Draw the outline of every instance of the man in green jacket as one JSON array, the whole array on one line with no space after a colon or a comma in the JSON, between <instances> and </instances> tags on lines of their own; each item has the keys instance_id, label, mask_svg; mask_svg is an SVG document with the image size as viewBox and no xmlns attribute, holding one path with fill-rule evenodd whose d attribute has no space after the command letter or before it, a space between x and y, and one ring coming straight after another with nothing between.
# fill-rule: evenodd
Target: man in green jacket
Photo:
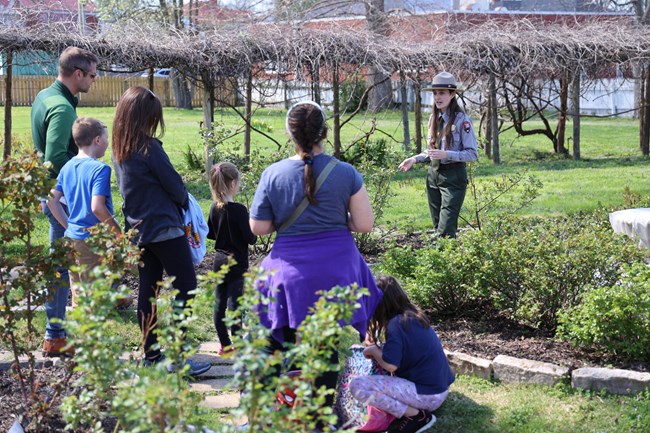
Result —
<instances>
[{"instance_id":1,"label":"man in green jacket","mask_svg":"<svg viewBox=\"0 0 650 433\"><path fill-rule=\"evenodd\" d=\"M57 80L49 87L39 92L33 103L31 114L32 133L35 149L43 154L44 160L53 163L50 172L52 178L56 178L60 170L79 151L72 136L72 126L77 117L76 108L78 101L76 94L88 92L97 75L97 65L99 61L96 55L86 50L76 47L68 47L60 54ZM58 269L60 277L57 281L53 281L45 307L47 319L43 353L47 356L57 356L63 353L74 354L73 348L63 350L67 344L66 332L60 321L65 319L65 313L70 289L67 269ZM51 213L44 199L42 203L43 211L49 219L50 229L50 244L64 236L65 230ZM62 202L65 212L68 207Z\"/></svg>"}]
</instances>

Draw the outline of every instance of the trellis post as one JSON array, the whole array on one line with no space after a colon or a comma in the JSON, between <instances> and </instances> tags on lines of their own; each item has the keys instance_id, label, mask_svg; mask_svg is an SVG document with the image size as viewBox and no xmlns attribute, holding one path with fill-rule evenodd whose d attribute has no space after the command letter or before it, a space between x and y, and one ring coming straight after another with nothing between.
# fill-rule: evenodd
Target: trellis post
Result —
<instances>
[{"instance_id":1,"label":"trellis post","mask_svg":"<svg viewBox=\"0 0 650 433\"><path fill-rule=\"evenodd\" d=\"M12 148L11 138L12 132L12 107L13 103L12 96L12 72L13 54L11 49L6 49L6 55L7 59L6 63L5 88L5 112L4 119L5 123L4 132L4 144L3 159L5 160L10 156Z\"/></svg>"},{"instance_id":2,"label":"trellis post","mask_svg":"<svg viewBox=\"0 0 650 433\"><path fill-rule=\"evenodd\" d=\"M422 152L422 108L421 85L421 81L420 76L418 71L416 71L412 78L413 79L415 100L414 101L414 113L415 135L415 152L418 154Z\"/></svg>"},{"instance_id":3,"label":"trellis post","mask_svg":"<svg viewBox=\"0 0 650 433\"><path fill-rule=\"evenodd\" d=\"M251 145L251 132L252 110L252 98L253 80L253 76L252 68L247 72L246 83L245 114L244 142L244 154L247 161L250 157Z\"/></svg>"},{"instance_id":4,"label":"trellis post","mask_svg":"<svg viewBox=\"0 0 650 433\"><path fill-rule=\"evenodd\" d=\"M209 143L209 138L213 129L213 84L211 80L211 73L204 71L202 74L202 80L203 84L202 91L202 105L203 117L204 139L204 153L205 171L208 182L210 179L210 171L214 161L213 160L210 154Z\"/></svg>"},{"instance_id":5,"label":"trellis post","mask_svg":"<svg viewBox=\"0 0 650 433\"><path fill-rule=\"evenodd\" d=\"M488 86L489 90L489 127L491 134L491 139L492 161L496 164L501 164L500 155L499 130L498 111L497 90L495 73L490 73Z\"/></svg>"},{"instance_id":6,"label":"trellis post","mask_svg":"<svg viewBox=\"0 0 650 433\"><path fill-rule=\"evenodd\" d=\"M405 152L409 153L410 147L410 136L409 125L407 93L407 82L404 71L400 70L399 74L400 80L401 109L404 135L404 146Z\"/></svg>"},{"instance_id":7,"label":"trellis post","mask_svg":"<svg viewBox=\"0 0 650 433\"><path fill-rule=\"evenodd\" d=\"M333 66L332 79L333 105L333 131L334 157L340 158L341 145L340 128L340 96L339 92L340 88L339 78L338 63L334 62Z\"/></svg>"},{"instance_id":8,"label":"trellis post","mask_svg":"<svg viewBox=\"0 0 650 433\"><path fill-rule=\"evenodd\" d=\"M648 156L649 152L650 132L650 108L647 106L650 101L650 65L644 65L642 69L643 74L642 77L642 89L640 105L641 109L640 124L640 148L644 156Z\"/></svg>"},{"instance_id":9,"label":"trellis post","mask_svg":"<svg viewBox=\"0 0 650 433\"><path fill-rule=\"evenodd\" d=\"M573 160L580 160L580 147L581 143L580 130L580 70L575 70L573 74L571 85L571 89L573 132Z\"/></svg>"}]
</instances>

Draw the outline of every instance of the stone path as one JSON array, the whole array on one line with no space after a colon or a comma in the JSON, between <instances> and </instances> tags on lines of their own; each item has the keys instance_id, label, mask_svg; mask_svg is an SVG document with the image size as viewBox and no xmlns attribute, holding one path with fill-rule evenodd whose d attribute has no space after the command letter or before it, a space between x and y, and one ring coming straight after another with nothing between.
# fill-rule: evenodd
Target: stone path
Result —
<instances>
[{"instance_id":1,"label":"stone path","mask_svg":"<svg viewBox=\"0 0 650 433\"><path fill-rule=\"evenodd\" d=\"M207 342L200 345L196 354L192 359L199 361L212 363L212 367L209 371L198 377L190 384L190 388L196 392L205 393L204 406L215 409L233 408L239 406L239 392L227 387L234 374L232 367L232 360L222 358L216 355L219 345L215 342Z\"/></svg>"},{"instance_id":2,"label":"stone path","mask_svg":"<svg viewBox=\"0 0 650 433\"><path fill-rule=\"evenodd\" d=\"M239 404L239 392L229 388L228 385L234 374L232 366L232 360L225 359L216 355L219 345L215 342L207 342L200 345L196 354L192 359L213 364L211 369L191 382L189 387L194 391L204 393L204 406L214 409L236 408ZM40 368L61 362L61 359L43 357L41 351L34 352L36 368ZM0 351L0 371L5 371L11 368L12 356L10 352ZM120 358L126 360L137 357L137 353L126 352ZM27 357L20 359L22 365L27 365Z\"/></svg>"}]
</instances>

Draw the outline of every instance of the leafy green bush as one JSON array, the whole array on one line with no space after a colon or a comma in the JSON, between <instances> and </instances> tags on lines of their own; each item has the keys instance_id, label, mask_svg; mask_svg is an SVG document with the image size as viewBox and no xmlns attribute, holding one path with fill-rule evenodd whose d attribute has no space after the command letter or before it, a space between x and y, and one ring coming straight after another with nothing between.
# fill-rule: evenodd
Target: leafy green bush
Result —
<instances>
[{"instance_id":1,"label":"leafy green bush","mask_svg":"<svg viewBox=\"0 0 650 433\"><path fill-rule=\"evenodd\" d=\"M53 409L60 399L61 391L66 389L69 381L69 374L62 380L55 378L48 379L36 374L36 362L34 354L41 342L40 337L43 331L35 321L36 308L44 305L48 292L48 283L54 280L57 273L56 265L67 265L67 251L64 247L49 253L49 246L37 245L32 236L41 213L39 197L46 197L54 183L49 176L50 163L41 163L40 156L30 151L20 156L11 156L0 162L0 312L0 343L9 350L14 360L12 369L19 383L21 400L21 414L31 420L30 427L37 431L46 428L54 414ZM26 365L18 360L24 356L29 360Z\"/></svg>"},{"instance_id":2,"label":"leafy green bush","mask_svg":"<svg viewBox=\"0 0 650 433\"><path fill-rule=\"evenodd\" d=\"M262 350L267 346L270 331L261 325L255 311L268 303L269 299L261 296L254 286L253 279L248 278L239 308L234 312L227 312L226 324L231 324L233 320L240 320L243 324L240 337L233 340L238 353L234 364L235 374L232 387L242 390L240 405L230 413L236 417L246 416L248 420L247 432L274 432L299 433L315 431L317 424L332 425L337 419L331 407L325 405L326 397L336 391L324 387L315 388L315 379L325 372L339 370L340 366L327 362L332 352L339 349L337 344L347 331L337 324L339 320L349 321L360 296L368 291L351 287L335 287L324 293L314 306L310 314L297 330L302 340L294 345L289 345L289 350L283 354L277 352L269 356ZM292 409L285 406L276 407L275 390L288 387L294 388L297 403ZM287 365L298 365L301 369L300 381L283 376L273 375L273 371L284 370ZM263 272L258 271L257 278L264 278ZM350 433L355 430L337 430ZM217 431L228 431L227 427Z\"/></svg>"},{"instance_id":3,"label":"leafy green bush","mask_svg":"<svg viewBox=\"0 0 650 433\"><path fill-rule=\"evenodd\" d=\"M408 247L396 247L389 249L381 259L381 270L402 279L414 300L423 307L438 313L464 313L478 306L487 306L518 321L551 331L555 330L559 311L577 306L584 293L593 288L612 286L619 279L622 266L641 262L646 253L629 240L614 234L601 212L591 214L582 213L563 218L530 219L506 218L492 222L481 230L463 231L456 240L439 239L414 252Z\"/></svg>"},{"instance_id":4,"label":"leafy green bush","mask_svg":"<svg viewBox=\"0 0 650 433\"><path fill-rule=\"evenodd\" d=\"M391 145L383 138L372 140L361 140L349 146L345 151L341 159L357 167L361 166L367 163L371 163L375 166L385 168L389 168L394 170L401 157L393 150Z\"/></svg>"},{"instance_id":5,"label":"leafy green bush","mask_svg":"<svg viewBox=\"0 0 650 433\"><path fill-rule=\"evenodd\" d=\"M477 244L451 239L438 239L417 250L413 250L410 246L393 247L382 256L379 268L381 272L393 275L401 279L411 299L422 308L441 315L458 314L475 309L482 301L482 297L476 290L476 277L480 268L480 260L481 255L476 249ZM475 253L468 252L471 248Z\"/></svg>"},{"instance_id":6,"label":"leafy green bush","mask_svg":"<svg viewBox=\"0 0 650 433\"><path fill-rule=\"evenodd\" d=\"M486 250L485 260L493 270L485 275L483 291L491 293L496 307L507 311L515 319L553 332L557 325L557 315L563 309L576 306L582 294L591 287L601 287L613 284L619 277L621 266L641 261L645 253L631 242L614 234L602 213L587 214L579 213L567 217L526 220L514 219L510 222L502 224L498 231L486 230L492 240L492 247ZM511 225L507 230L504 225Z\"/></svg>"},{"instance_id":7,"label":"leafy green bush","mask_svg":"<svg viewBox=\"0 0 650 433\"><path fill-rule=\"evenodd\" d=\"M569 341L575 345L591 349L595 348L608 354L620 356L629 360L650 360L650 266L646 264L638 264L628 268L618 283L611 286L594 288L584 294L579 305L560 313L559 320L558 334L561 338Z\"/></svg>"}]
</instances>

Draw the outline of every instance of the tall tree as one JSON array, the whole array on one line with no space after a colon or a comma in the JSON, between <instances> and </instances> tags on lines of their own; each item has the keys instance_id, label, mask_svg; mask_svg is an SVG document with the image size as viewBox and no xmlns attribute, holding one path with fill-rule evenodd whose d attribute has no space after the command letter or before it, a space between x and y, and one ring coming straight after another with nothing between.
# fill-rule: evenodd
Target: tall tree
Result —
<instances>
[{"instance_id":1,"label":"tall tree","mask_svg":"<svg viewBox=\"0 0 650 433\"><path fill-rule=\"evenodd\" d=\"M392 100L392 85L391 80L386 80L387 75L372 64L368 69L368 86L372 87L368 97L368 110L371 112L376 112L390 107ZM389 28L385 11L385 5L384 0L368 0L365 4L366 8L366 14L367 26L370 31L376 35L387 36Z\"/></svg>"}]
</instances>

